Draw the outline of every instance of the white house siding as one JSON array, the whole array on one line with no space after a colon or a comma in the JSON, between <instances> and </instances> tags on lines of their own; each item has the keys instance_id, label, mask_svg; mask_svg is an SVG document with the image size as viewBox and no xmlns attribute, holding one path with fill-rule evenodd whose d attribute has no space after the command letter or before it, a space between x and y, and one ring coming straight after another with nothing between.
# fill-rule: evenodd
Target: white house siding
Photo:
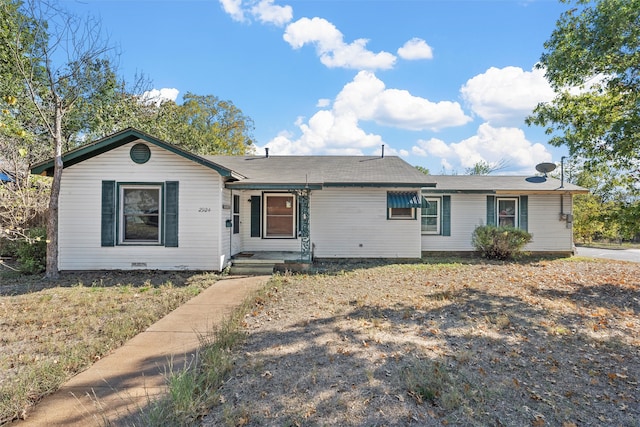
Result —
<instances>
[{"instance_id":1,"label":"white house siding","mask_svg":"<svg viewBox=\"0 0 640 427\"><path fill-rule=\"evenodd\" d=\"M420 220L392 220L387 218L387 191L419 191L419 189L367 188L326 188L313 191L310 200L310 221L311 241L314 246L314 256L320 258L417 258L421 257L420 244Z\"/></svg>"},{"instance_id":2,"label":"white house siding","mask_svg":"<svg viewBox=\"0 0 640 427\"><path fill-rule=\"evenodd\" d=\"M530 195L528 211L529 219L529 224L528 231L533 234L533 241L527 245L524 250L531 251L560 252L565 252L572 251L573 247L572 232L572 224L568 223L564 220L560 220L561 197L563 197L563 209L564 213L572 213L572 195L566 195L554 194L552 195Z\"/></svg>"},{"instance_id":3,"label":"white house siding","mask_svg":"<svg viewBox=\"0 0 640 427\"><path fill-rule=\"evenodd\" d=\"M63 173L60 198L59 249L59 270L123 269L202 270L217 270L220 266L220 242L221 202L222 184L220 174L212 170L151 144L151 159L141 166L130 159L129 151L133 142L66 168ZM179 247L166 248L162 246L127 246L101 247L101 183L104 179L120 182L154 182L179 181Z\"/></svg>"},{"instance_id":4,"label":"white house siding","mask_svg":"<svg viewBox=\"0 0 640 427\"><path fill-rule=\"evenodd\" d=\"M472 233L477 226L486 224L486 194L451 194L451 236L429 235L421 235L422 250L426 252L433 251L471 251L475 250L471 243ZM523 249L527 251L563 252L570 252L573 246L571 226L567 227L566 221L559 221L560 207L560 194L528 195L528 231L533 234L533 241ZM572 197L564 194L564 212L570 214ZM495 197L519 197L518 193L513 195L498 195Z\"/></svg>"}]
</instances>

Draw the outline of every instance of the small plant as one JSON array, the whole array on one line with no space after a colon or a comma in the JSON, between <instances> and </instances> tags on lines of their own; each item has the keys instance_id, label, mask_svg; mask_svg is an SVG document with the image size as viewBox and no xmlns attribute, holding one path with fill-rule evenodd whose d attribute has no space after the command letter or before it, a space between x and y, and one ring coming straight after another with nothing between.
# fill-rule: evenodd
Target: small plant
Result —
<instances>
[{"instance_id":1,"label":"small plant","mask_svg":"<svg viewBox=\"0 0 640 427\"><path fill-rule=\"evenodd\" d=\"M501 260L513 259L518 255L523 247L532 240L533 235L525 231L517 228L504 226L499 227L490 225L486 226L480 226L475 229L472 236L472 244L482 257Z\"/></svg>"},{"instance_id":2,"label":"small plant","mask_svg":"<svg viewBox=\"0 0 640 427\"><path fill-rule=\"evenodd\" d=\"M43 227L37 227L27 231L25 239L19 242L17 250L17 259L20 265L20 270L26 274L36 274L45 270L46 262L46 229Z\"/></svg>"}]
</instances>

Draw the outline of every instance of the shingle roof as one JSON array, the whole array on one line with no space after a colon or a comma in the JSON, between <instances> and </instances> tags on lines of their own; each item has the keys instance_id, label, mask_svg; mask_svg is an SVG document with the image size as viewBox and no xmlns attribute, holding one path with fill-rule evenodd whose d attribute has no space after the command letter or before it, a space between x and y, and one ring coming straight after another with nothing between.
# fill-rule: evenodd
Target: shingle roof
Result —
<instances>
[{"instance_id":1,"label":"shingle roof","mask_svg":"<svg viewBox=\"0 0 640 427\"><path fill-rule=\"evenodd\" d=\"M489 193L522 192L552 192L559 191L581 193L585 193L589 191L582 187L555 179L550 177L533 176L529 177L524 176L486 175L432 175L429 177L436 182L436 187L428 191L441 192L485 192Z\"/></svg>"},{"instance_id":2,"label":"shingle roof","mask_svg":"<svg viewBox=\"0 0 640 427\"><path fill-rule=\"evenodd\" d=\"M234 183L229 183L230 186L245 187L254 185L279 184L285 184L335 186L363 185L408 186L422 187L435 185L433 177L424 174L400 158L395 156L376 157L362 156L268 156L204 156L209 160L233 171L245 177Z\"/></svg>"}]
</instances>

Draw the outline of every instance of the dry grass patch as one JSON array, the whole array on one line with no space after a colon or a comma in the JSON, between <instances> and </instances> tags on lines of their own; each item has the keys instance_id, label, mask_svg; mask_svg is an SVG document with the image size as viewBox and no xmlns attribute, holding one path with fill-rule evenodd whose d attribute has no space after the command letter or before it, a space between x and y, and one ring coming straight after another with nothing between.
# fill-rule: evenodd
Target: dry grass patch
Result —
<instances>
[{"instance_id":1,"label":"dry grass patch","mask_svg":"<svg viewBox=\"0 0 640 427\"><path fill-rule=\"evenodd\" d=\"M26 415L32 405L45 395L53 392L66 380L116 348L186 301L217 280L217 276L205 274L138 272L131 273L65 274L59 281L48 281L37 278L3 274L0 284L0 424Z\"/></svg>"},{"instance_id":2,"label":"dry grass patch","mask_svg":"<svg viewBox=\"0 0 640 427\"><path fill-rule=\"evenodd\" d=\"M221 397L203 425L345 425L608 425L631 426L640 424L640 265L612 261L544 260L519 263L490 263L467 261L443 263L353 267L345 266L325 274L277 277L271 284L271 297L245 317L246 342L235 354L235 366L220 391Z\"/></svg>"}]
</instances>

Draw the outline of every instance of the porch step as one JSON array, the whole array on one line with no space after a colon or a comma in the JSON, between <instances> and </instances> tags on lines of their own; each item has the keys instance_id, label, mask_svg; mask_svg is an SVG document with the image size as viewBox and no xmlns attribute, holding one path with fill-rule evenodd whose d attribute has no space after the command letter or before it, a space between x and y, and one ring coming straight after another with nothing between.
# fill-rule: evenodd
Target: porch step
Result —
<instances>
[{"instance_id":1,"label":"porch step","mask_svg":"<svg viewBox=\"0 0 640 427\"><path fill-rule=\"evenodd\" d=\"M233 275L269 275L273 274L274 270L276 264L272 262L248 263L244 262L238 264L233 260L229 273Z\"/></svg>"}]
</instances>

